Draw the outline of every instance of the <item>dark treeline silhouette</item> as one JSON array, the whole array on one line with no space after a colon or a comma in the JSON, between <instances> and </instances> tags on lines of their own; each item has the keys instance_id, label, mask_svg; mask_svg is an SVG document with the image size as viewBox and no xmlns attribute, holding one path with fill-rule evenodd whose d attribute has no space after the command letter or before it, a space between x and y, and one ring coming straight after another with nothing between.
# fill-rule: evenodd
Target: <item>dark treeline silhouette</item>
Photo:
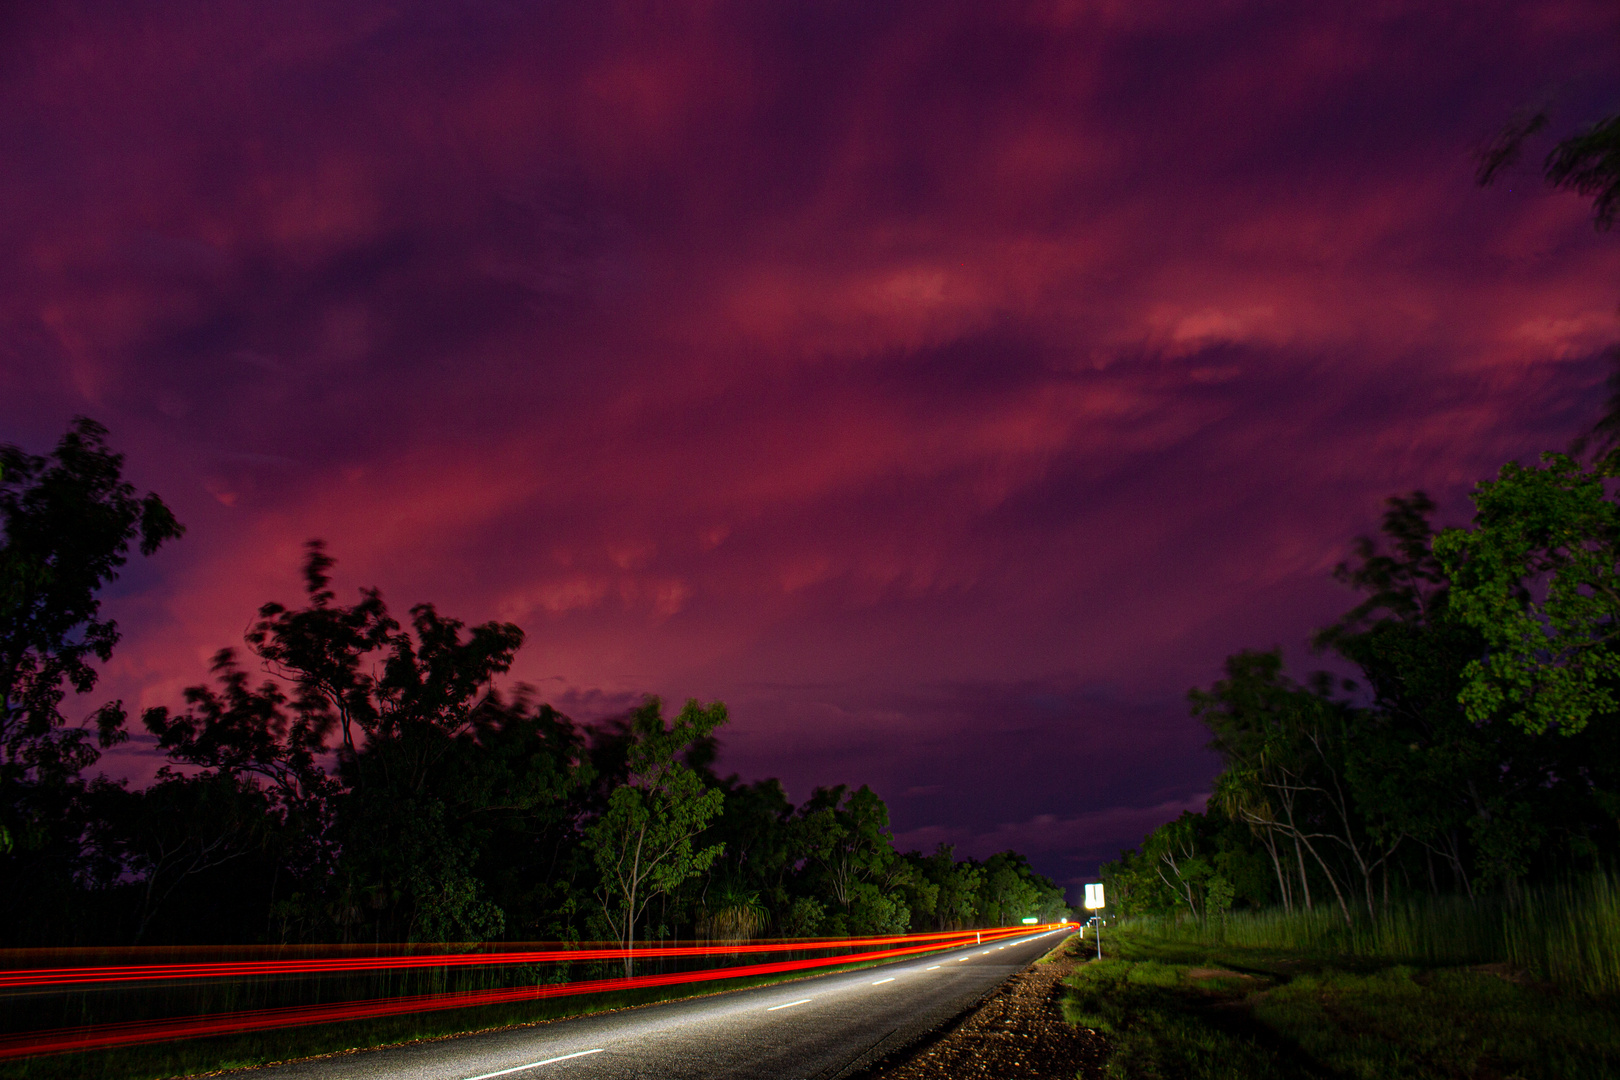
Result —
<instances>
[{"instance_id":1,"label":"dark treeline silhouette","mask_svg":"<svg viewBox=\"0 0 1620 1080\"><path fill-rule=\"evenodd\" d=\"M1348 921L1415 894L1468 894L1610 867L1620 836L1620 718L1612 700L1620 669L1602 671L1580 699L1561 700L1543 723L1535 715L1579 664L1591 671L1619 656L1607 638L1620 614L1620 592L1605 595L1590 625L1570 626L1547 592L1577 588L1570 566L1553 567L1575 513L1537 524L1522 513L1522 502L1566 492L1571 476L1616 474L1613 463L1582 470L1556 455L1540 469L1509 469L1475 499L1484 505L1471 530L1430 531L1431 502L1421 494L1390 500L1381 545L1365 539L1338 575L1367 598L1315 640L1361 672L1353 681L1318 673L1301 684L1285 675L1280 651L1237 653L1212 688L1191 692L1192 711L1210 733L1224 764L1205 813L1185 813L1104 869L1123 911L1208 917L1237 907L1336 908ZM1571 644L1562 652L1532 643L1516 658L1500 629L1510 612L1556 636L1561 621ZM1496 547L1527 536L1531 546L1517 572L1498 573ZM1620 534L1609 527L1576 541L1603 547L1609 575L1615 570ZM1512 516L1492 513L1503 495L1518 505ZM1572 658L1578 648L1608 655ZM1612 507L1599 485L1593 499Z\"/></svg>"},{"instance_id":2,"label":"dark treeline silhouette","mask_svg":"<svg viewBox=\"0 0 1620 1080\"><path fill-rule=\"evenodd\" d=\"M1317 635L1313 643L1359 672L1357 680L1316 673L1300 684L1285 675L1280 650L1241 652L1227 659L1224 678L1190 694L1193 715L1205 725L1224 764L1205 812L1182 814L1104 868L1114 904L1124 912L1206 919L1236 907L1302 910L1328 905L1350 922L1416 895L1476 895L1597 871L1613 871L1620 838L1620 501L1620 346L1606 352L1616 366L1599 419L1565 454L1546 454L1534 468L1509 463L1474 491L1475 515L1469 528L1434 530L1434 503L1421 492L1389 499L1380 540L1362 538L1336 576L1363 597L1343 618ZM1592 198L1595 227L1610 230L1620 209L1620 118L1619 114L1601 120L1553 145L1540 166L1548 185ZM1487 185L1517 161L1528 141L1549 126L1544 111L1516 121L1479 155L1478 181Z\"/></svg>"},{"instance_id":3,"label":"dark treeline silhouette","mask_svg":"<svg viewBox=\"0 0 1620 1080\"><path fill-rule=\"evenodd\" d=\"M344 605L331 586L332 558L318 541L307 546L302 605L264 604L241 647L216 654L209 682L186 690L182 707L150 709L139 719L167 760L144 787L93 773L101 751L127 739L128 716L116 701L77 721L64 712L69 692L89 693L118 640L117 625L101 616L97 595L127 561L131 544L148 555L184 531L158 496L135 493L97 423L80 418L48 457L0 446L0 945L14 946L405 941L743 939L762 935L825 936L1000 925L1067 914L1063 892L1012 851L977 860L894 850L885 803L868 788L823 787L795 806L775 779L746 783L714 772L725 706L692 702L671 718L654 697L620 720L582 726L520 687L497 689L524 638L515 624L467 625L421 603L400 621L375 589Z\"/></svg>"}]
</instances>

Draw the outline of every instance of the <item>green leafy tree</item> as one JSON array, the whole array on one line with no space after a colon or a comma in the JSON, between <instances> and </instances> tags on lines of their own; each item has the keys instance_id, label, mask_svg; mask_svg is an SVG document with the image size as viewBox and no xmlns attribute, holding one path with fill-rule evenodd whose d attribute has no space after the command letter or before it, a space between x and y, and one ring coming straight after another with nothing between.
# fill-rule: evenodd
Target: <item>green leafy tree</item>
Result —
<instances>
[{"instance_id":1,"label":"green leafy tree","mask_svg":"<svg viewBox=\"0 0 1620 1080\"><path fill-rule=\"evenodd\" d=\"M933 879L929 872L928 862L919 852L914 851L903 854L907 869L905 880L901 887L904 895L904 900L910 914L910 930L920 932L934 928L942 889L941 884Z\"/></svg>"},{"instance_id":2,"label":"green leafy tree","mask_svg":"<svg viewBox=\"0 0 1620 1080\"><path fill-rule=\"evenodd\" d=\"M1216 872L1202 842L1203 815L1185 810L1180 817L1154 830L1144 841L1142 855L1154 864L1154 869L1166 889L1180 905L1185 905L1189 916L1196 920L1203 920L1206 908L1206 895Z\"/></svg>"},{"instance_id":3,"label":"green leafy tree","mask_svg":"<svg viewBox=\"0 0 1620 1080\"><path fill-rule=\"evenodd\" d=\"M971 860L956 860L953 845L939 844L931 855L914 862L919 876L934 885L937 891L933 911L933 930L952 930L970 927L978 924L978 898L983 885L984 867Z\"/></svg>"},{"instance_id":4,"label":"green leafy tree","mask_svg":"<svg viewBox=\"0 0 1620 1080\"><path fill-rule=\"evenodd\" d=\"M894 933L910 924L910 910L895 891L910 878L910 868L893 848L886 803L865 784L852 793L843 785L816 789L800 812L806 854L819 883L835 912L828 932L859 934Z\"/></svg>"},{"instance_id":5,"label":"green leafy tree","mask_svg":"<svg viewBox=\"0 0 1620 1080\"><path fill-rule=\"evenodd\" d=\"M1422 492L1389 498L1382 525L1383 543L1365 535L1354 543L1355 560L1340 564L1334 575L1366 599L1314 638L1316 648L1334 651L1357 665L1374 693L1376 708L1362 713L1358 750L1348 768L1359 797L1380 807L1380 821L1400 821L1406 833L1425 849L1433 886L1433 857L1438 856L1463 890L1472 890L1464 830L1472 811L1490 796L1489 755L1457 702L1460 669L1483 652L1478 634L1452 616L1448 575L1433 550L1433 501Z\"/></svg>"},{"instance_id":6,"label":"green leafy tree","mask_svg":"<svg viewBox=\"0 0 1620 1080\"><path fill-rule=\"evenodd\" d=\"M1597 715L1616 712L1615 681L1620 675L1620 653L1614 641L1620 626L1620 512L1604 490L1615 471L1607 462L1586 468L1564 454L1546 454L1539 468L1505 464L1495 481L1482 482L1473 493L1476 512L1472 529L1447 529L1435 540L1435 549L1454 584L1452 604L1458 618L1482 635L1488 654L1467 664L1460 698L1470 719L1479 724L1500 713L1527 731L1577 734Z\"/></svg>"},{"instance_id":7,"label":"green leafy tree","mask_svg":"<svg viewBox=\"0 0 1620 1080\"><path fill-rule=\"evenodd\" d=\"M1172 909L1198 921L1221 918L1237 903L1259 908L1275 900L1275 893L1268 886L1268 868L1264 856L1254 847L1254 838L1243 824L1227 817L1216 806L1204 813L1185 811L1178 818L1155 829L1143 842L1134 872L1158 880L1124 882L1123 895L1110 901L1118 908L1127 897L1135 902L1125 905L1166 915Z\"/></svg>"},{"instance_id":8,"label":"green leafy tree","mask_svg":"<svg viewBox=\"0 0 1620 1080\"><path fill-rule=\"evenodd\" d=\"M1228 765L1216 788L1222 810L1258 831L1271 833L1280 842L1267 845L1282 881L1279 848L1292 847L1304 905L1312 907L1310 861L1331 889L1347 923L1350 919L1351 889L1358 885L1369 914L1375 912L1379 881L1407 836L1399 818L1370 817L1376 807L1359 798L1353 776L1359 750L1360 711L1329 696L1332 681L1323 673L1304 688L1283 675L1280 651L1241 653L1227 659L1227 676L1207 692L1194 689L1190 695L1193 712L1214 735L1212 744Z\"/></svg>"},{"instance_id":9,"label":"green leafy tree","mask_svg":"<svg viewBox=\"0 0 1620 1080\"><path fill-rule=\"evenodd\" d=\"M584 841L599 874L598 902L611 932L627 949L626 972L631 973L636 928L651 901L706 871L723 852L723 844L697 846L694 841L723 808L724 791L706 786L698 772L681 760L682 753L698 740L706 739L728 719L724 705L718 702L705 706L690 700L672 723L664 720L660 699L651 697L631 715L627 781L614 789L601 816L585 828Z\"/></svg>"},{"instance_id":10,"label":"green leafy tree","mask_svg":"<svg viewBox=\"0 0 1620 1080\"><path fill-rule=\"evenodd\" d=\"M1051 884L1043 879L1039 883L1024 857L1015 852L1007 851L993 855L985 861L978 908L981 920L987 926L1017 925L1024 918L1037 915L1041 900L1041 884Z\"/></svg>"},{"instance_id":11,"label":"green leafy tree","mask_svg":"<svg viewBox=\"0 0 1620 1080\"><path fill-rule=\"evenodd\" d=\"M1609 785L1604 755L1587 737L1571 738L1532 733L1508 721L1503 711L1470 717L1460 702L1470 669L1490 657L1485 635L1458 615L1448 570L1433 549L1432 501L1418 493L1389 500L1383 531L1389 543L1383 551L1367 538L1357 543L1359 563L1340 568L1339 577L1368 598L1316 639L1358 665L1374 695L1373 708L1358 711L1355 746L1346 773L1372 827L1393 822L1422 849L1423 866L1407 868L1426 878L1430 892L1442 892L1441 881L1472 896L1476 880L1505 881L1525 875L1548 837L1561 840L1565 855L1584 845L1581 803L1595 793L1588 785Z\"/></svg>"},{"instance_id":12,"label":"green leafy tree","mask_svg":"<svg viewBox=\"0 0 1620 1080\"><path fill-rule=\"evenodd\" d=\"M825 923L826 913L824 906L818 901L810 897L800 896L793 899L780 920L783 936L790 937L809 937L817 935Z\"/></svg>"},{"instance_id":13,"label":"green leafy tree","mask_svg":"<svg viewBox=\"0 0 1620 1080\"><path fill-rule=\"evenodd\" d=\"M909 883L909 878L901 877L889 889L872 882L859 882L854 888L849 911L848 931L854 935L897 935L906 933L911 926L912 912L907 900L907 893L898 886L902 883ZM904 863L897 859L895 865L904 873Z\"/></svg>"},{"instance_id":14,"label":"green leafy tree","mask_svg":"<svg viewBox=\"0 0 1620 1080\"><path fill-rule=\"evenodd\" d=\"M799 850L800 830L794 816L794 807L776 778L743 784L734 776L713 782L724 794L723 810L702 836L702 842L723 844L724 852L711 869L712 884L705 891L704 910L712 910L717 895L753 896L767 914L767 920L783 921L793 902L788 883L803 855Z\"/></svg>"},{"instance_id":15,"label":"green leafy tree","mask_svg":"<svg viewBox=\"0 0 1620 1080\"><path fill-rule=\"evenodd\" d=\"M1138 849L1134 848L1123 851L1117 859L1104 863L1099 869L1099 875L1105 887L1109 910L1124 917L1175 915L1183 902L1178 894L1169 887L1160 873L1158 860Z\"/></svg>"}]
</instances>

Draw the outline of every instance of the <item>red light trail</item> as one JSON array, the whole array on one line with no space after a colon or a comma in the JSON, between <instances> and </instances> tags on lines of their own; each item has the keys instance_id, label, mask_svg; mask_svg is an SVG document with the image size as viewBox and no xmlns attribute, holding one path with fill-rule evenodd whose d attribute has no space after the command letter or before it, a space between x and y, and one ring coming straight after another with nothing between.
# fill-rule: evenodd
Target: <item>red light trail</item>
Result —
<instances>
[{"instance_id":1,"label":"red light trail","mask_svg":"<svg viewBox=\"0 0 1620 1080\"><path fill-rule=\"evenodd\" d=\"M441 954L312 959L50 968L0 971L0 990L117 982L203 978L238 978L293 974L329 974L442 967L490 966L537 963L575 963L632 958L677 958L867 947L905 942L948 941L959 945L963 939L962 931L931 934L789 941L756 944L667 946L626 950L621 946L584 949L561 948L518 952ZM1001 938L1010 931L998 930L981 932Z\"/></svg>"},{"instance_id":2,"label":"red light trail","mask_svg":"<svg viewBox=\"0 0 1620 1080\"><path fill-rule=\"evenodd\" d=\"M632 955L648 958L831 948L910 942L906 946L851 954L665 974L590 980L550 985L416 995L309 1006L297 1006L98 1025L24 1033L0 1037L0 1060L174 1040L541 999L741 978L892 959L1060 928L1065 923L974 932L975 942L964 932L879 938L858 938L750 946L681 946L636 950ZM257 962L251 965L227 963L152 966L153 978L240 977L241 968L252 966L254 974L369 971L388 966L378 961L442 961L446 965L528 963L533 957L559 955L569 960L625 958L627 951L620 948L495 954ZM8 986L59 986L69 981L37 978L32 982L9 981ZM10 977L54 976L65 968L7 973ZM76 969L82 975L92 972L139 973L138 967ZM123 974L85 981L130 981L144 978L138 974ZM264 970L264 964L332 965Z\"/></svg>"}]
</instances>

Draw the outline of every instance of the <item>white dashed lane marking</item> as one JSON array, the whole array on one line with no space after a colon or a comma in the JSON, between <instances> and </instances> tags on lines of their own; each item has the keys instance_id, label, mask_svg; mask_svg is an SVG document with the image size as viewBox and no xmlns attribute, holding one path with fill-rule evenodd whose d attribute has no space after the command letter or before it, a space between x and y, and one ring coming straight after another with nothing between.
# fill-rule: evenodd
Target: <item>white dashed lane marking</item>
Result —
<instances>
[{"instance_id":1,"label":"white dashed lane marking","mask_svg":"<svg viewBox=\"0 0 1620 1080\"><path fill-rule=\"evenodd\" d=\"M813 999L807 998L775 1006L770 1007L765 1011L775 1011L806 1003Z\"/></svg>"},{"instance_id":2,"label":"white dashed lane marking","mask_svg":"<svg viewBox=\"0 0 1620 1080\"><path fill-rule=\"evenodd\" d=\"M603 1052L605 1048L597 1048L583 1051L550 1058L540 1061L468 1078L468 1080L489 1080L493 1078L537 1068L546 1065Z\"/></svg>"}]
</instances>

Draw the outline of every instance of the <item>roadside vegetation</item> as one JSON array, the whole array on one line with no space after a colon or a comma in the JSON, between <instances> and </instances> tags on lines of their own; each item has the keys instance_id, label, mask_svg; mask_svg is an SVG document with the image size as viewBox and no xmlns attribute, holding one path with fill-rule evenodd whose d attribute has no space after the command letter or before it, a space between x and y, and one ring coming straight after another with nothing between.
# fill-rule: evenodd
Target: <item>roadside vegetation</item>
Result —
<instances>
[{"instance_id":1,"label":"roadside vegetation","mask_svg":"<svg viewBox=\"0 0 1620 1080\"><path fill-rule=\"evenodd\" d=\"M1233 913L1224 918L1202 923L1175 919L1141 921L1139 930L1166 944L1211 945L1241 949L1280 949L1310 955L1419 965L1498 964L1531 982L1593 997L1620 996L1620 880L1606 873L1575 881L1523 887L1511 893L1471 899L1459 896L1417 897L1389 904L1374 917L1354 919L1348 926L1331 908L1288 914L1277 910Z\"/></svg>"},{"instance_id":2,"label":"roadside vegetation","mask_svg":"<svg viewBox=\"0 0 1620 1080\"><path fill-rule=\"evenodd\" d=\"M1420 961L1411 956L1420 941L1442 940L1456 928L1454 912L1440 910L1433 921L1415 909L1391 927L1366 927L1354 942L1313 918L1236 915L1201 932L1188 923L1136 920L1105 937L1105 959L1081 966L1072 977L1065 1013L1072 1024L1101 1033L1109 1042L1104 1075L1115 1080L1290 1080L1316 1078L1428 1080L1498 1077L1596 1079L1620 1074L1620 996L1536 980L1512 964ZM1577 985L1588 977L1579 968L1565 973Z\"/></svg>"},{"instance_id":3,"label":"roadside vegetation","mask_svg":"<svg viewBox=\"0 0 1620 1080\"><path fill-rule=\"evenodd\" d=\"M1290 677L1280 648L1241 651L1227 659L1223 678L1190 692L1190 706L1223 761L1205 810L1163 824L1102 870L1115 929L1107 957L1076 972L1067 1014L1110 1040L1107 1075L1120 1078L1425 1077L1610 1077L1620 1073L1620 611L1620 347L1612 348L1608 399L1594 428L1535 463L1510 462L1474 488L1471 522L1438 528L1435 502L1420 491L1389 498L1380 537L1359 539L1335 576L1359 595L1353 607L1312 639L1328 670ZM1620 115L1558 142L1541 166L1549 183L1593 198L1597 228L1610 229L1620 206ZM1546 122L1540 115L1514 126L1481 154L1481 183L1503 173Z\"/></svg>"}]
</instances>

